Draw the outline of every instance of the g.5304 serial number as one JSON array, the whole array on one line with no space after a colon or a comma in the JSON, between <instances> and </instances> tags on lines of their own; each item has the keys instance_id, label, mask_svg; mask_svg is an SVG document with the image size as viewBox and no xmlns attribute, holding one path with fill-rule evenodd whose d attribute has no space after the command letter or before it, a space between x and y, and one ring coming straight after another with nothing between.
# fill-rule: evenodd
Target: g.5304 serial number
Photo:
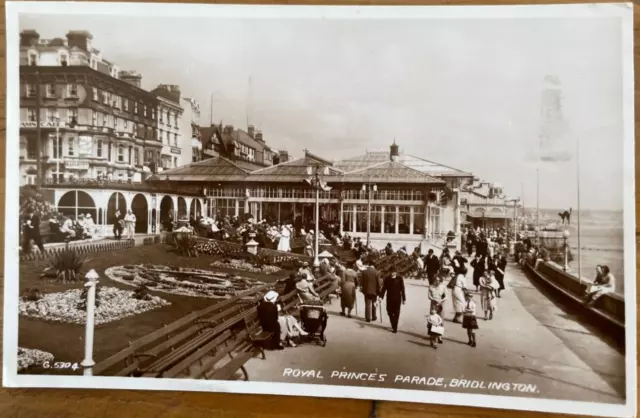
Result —
<instances>
[{"instance_id":1,"label":"g.5304 serial number","mask_svg":"<svg viewBox=\"0 0 640 418\"><path fill-rule=\"evenodd\" d=\"M41 364L44 369L53 369L62 370L69 369L74 371L78 369L79 369L79 367L78 363L64 362L55 362L45 361L45 362Z\"/></svg>"}]
</instances>

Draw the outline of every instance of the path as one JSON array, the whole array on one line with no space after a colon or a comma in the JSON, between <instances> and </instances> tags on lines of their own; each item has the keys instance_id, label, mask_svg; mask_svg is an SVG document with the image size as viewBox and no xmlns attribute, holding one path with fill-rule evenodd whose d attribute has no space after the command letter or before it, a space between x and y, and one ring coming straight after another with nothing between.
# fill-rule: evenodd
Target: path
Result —
<instances>
[{"instance_id":1,"label":"path","mask_svg":"<svg viewBox=\"0 0 640 418\"><path fill-rule=\"evenodd\" d=\"M426 337L427 286L425 281L406 280L407 304L403 306L398 334L390 333L387 315L383 308L382 322L366 323L363 319L364 298L358 292L358 316L351 319L339 316L340 302L334 299L328 307L330 315L327 331L328 345L324 348L310 344L267 353L267 360L252 359L247 366L251 380L296 383L340 384L413 389L443 390L469 393L542 397L546 398L616 403L624 400L624 356L580 324L538 290L515 264L510 264L507 271L506 290L499 302L498 311L493 321L479 320L476 349L467 345L466 331L458 324L452 323L452 304L448 300L443 316L445 323L444 344L434 351ZM385 381L380 383L330 378L333 371L386 374ZM444 377L440 386L425 386L424 380L413 383L393 383L397 376ZM284 376L286 368L321 371L322 378ZM485 388L452 388L452 379L483 381ZM504 387L488 389L489 382L526 384L525 393ZM474 297L480 309L479 294ZM470 284L471 271L467 277Z\"/></svg>"}]
</instances>

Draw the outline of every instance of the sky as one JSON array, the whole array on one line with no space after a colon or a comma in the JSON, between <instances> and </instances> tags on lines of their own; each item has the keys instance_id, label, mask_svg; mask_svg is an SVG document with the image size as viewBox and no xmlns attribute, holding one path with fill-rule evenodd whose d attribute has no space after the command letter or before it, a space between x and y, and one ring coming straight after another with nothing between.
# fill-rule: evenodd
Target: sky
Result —
<instances>
[{"instance_id":1,"label":"sky","mask_svg":"<svg viewBox=\"0 0 640 418\"><path fill-rule=\"evenodd\" d=\"M93 44L105 58L125 69L141 72L143 87L149 90L161 83L179 85L183 95L193 97L201 103L201 125L208 125L211 119L246 130L247 123L255 125L269 145L300 157L305 148L328 159L339 159L387 148L395 140L403 152L474 173L479 178L501 184L509 196L523 196L527 206L535 206L538 183L540 208L578 208L577 177L580 172L580 208L621 210L623 206L623 177L622 56L618 19L559 19L309 20L185 18L106 16L21 15L20 29L35 29L44 38L63 37L70 30L88 30L94 35ZM542 91L550 86L550 75L562 95L562 133L554 138L554 145L568 156L568 161L540 162L536 157L542 126ZM579 147L579 171L575 159Z\"/></svg>"}]
</instances>

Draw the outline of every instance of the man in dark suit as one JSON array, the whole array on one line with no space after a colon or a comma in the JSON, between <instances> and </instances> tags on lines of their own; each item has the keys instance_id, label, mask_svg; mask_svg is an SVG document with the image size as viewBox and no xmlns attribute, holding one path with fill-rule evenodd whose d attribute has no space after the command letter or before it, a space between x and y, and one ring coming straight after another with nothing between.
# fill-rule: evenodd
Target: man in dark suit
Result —
<instances>
[{"instance_id":1,"label":"man in dark suit","mask_svg":"<svg viewBox=\"0 0 640 418\"><path fill-rule=\"evenodd\" d=\"M440 266L440 261L438 257L434 253L433 249L429 249L428 252L425 263L426 265L427 274L430 285L437 276Z\"/></svg>"},{"instance_id":2,"label":"man in dark suit","mask_svg":"<svg viewBox=\"0 0 640 418\"><path fill-rule=\"evenodd\" d=\"M362 277L360 282L361 290L364 295L365 301L365 318L367 322L376 321L377 317L375 305L381 286L381 282L380 273L372 266L368 266L362 273Z\"/></svg>"},{"instance_id":3,"label":"man in dark suit","mask_svg":"<svg viewBox=\"0 0 640 418\"><path fill-rule=\"evenodd\" d=\"M44 248L40 231L40 218L36 212L32 210L30 210L26 221L24 227L24 236L23 251L31 251L30 242L32 239L42 253L44 252Z\"/></svg>"},{"instance_id":4,"label":"man in dark suit","mask_svg":"<svg viewBox=\"0 0 640 418\"><path fill-rule=\"evenodd\" d=\"M272 333L272 343L275 348L280 350L284 348L281 339L281 328L278 319L279 318L278 307L276 301L279 295L274 291L269 291L257 307L258 319L263 330Z\"/></svg>"}]
</instances>

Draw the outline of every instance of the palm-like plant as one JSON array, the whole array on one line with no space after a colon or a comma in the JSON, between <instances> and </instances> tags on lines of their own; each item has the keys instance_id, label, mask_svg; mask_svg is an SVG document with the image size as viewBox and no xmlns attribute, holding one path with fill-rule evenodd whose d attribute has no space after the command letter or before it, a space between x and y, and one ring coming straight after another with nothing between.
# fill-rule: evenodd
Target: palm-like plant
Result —
<instances>
[{"instance_id":1,"label":"palm-like plant","mask_svg":"<svg viewBox=\"0 0 640 418\"><path fill-rule=\"evenodd\" d=\"M63 283L76 281L83 265L88 259L80 255L75 249L71 249L67 242L65 249L61 252L55 255L55 257L52 261L50 266L47 270L52 275L55 274L55 277ZM44 275L48 275L46 270Z\"/></svg>"}]
</instances>

